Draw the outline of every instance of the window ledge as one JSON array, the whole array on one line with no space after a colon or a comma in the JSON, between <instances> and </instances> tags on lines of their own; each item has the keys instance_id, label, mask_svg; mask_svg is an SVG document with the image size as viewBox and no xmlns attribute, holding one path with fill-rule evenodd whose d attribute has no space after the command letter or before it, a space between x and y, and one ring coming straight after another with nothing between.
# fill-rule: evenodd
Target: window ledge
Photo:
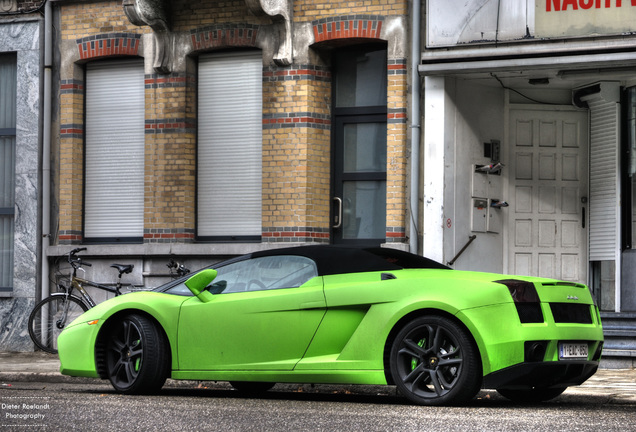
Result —
<instances>
[{"instance_id":1,"label":"window ledge","mask_svg":"<svg viewBox=\"0 0 636 432\"><path fill-rule=\"evenodd\" d=\"M168 256L172 255L183 256L228 256L241 255L253 252L284 247L301 246L316 243L259 243L159 243L137 244L121 244L105 245L101 244L89 245L60 245L48 247L47 256L52 257L64 256L71 250L79 246L87 247L87 251L82 254L86 256L119 256L123 257L130 256Z\"/></svg>"}]
</instances>

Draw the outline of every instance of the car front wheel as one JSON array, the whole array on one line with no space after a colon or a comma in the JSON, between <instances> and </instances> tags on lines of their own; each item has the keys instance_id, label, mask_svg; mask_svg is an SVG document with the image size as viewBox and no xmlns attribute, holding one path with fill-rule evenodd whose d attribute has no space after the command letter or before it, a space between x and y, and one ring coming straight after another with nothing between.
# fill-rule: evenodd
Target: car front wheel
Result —
<instances>
[{"instance_id":1,"label":"car front wheel","mask_svg":"<svg viewBox=\"0 0 636 432\"><path fill-rule=\"evenodd\" d=\"M143 315L131 314L116 322L110 330L110 334L106 343L106 367L108 378L115 389L119 392L127 394L146 394L158 392L164 384L170 369L170 358L168 345L162 332L156 323Z\"/></svg>"},{"instance_id":2,"label":"car front wheel","mask_svg":"<svg viewBox=\"0 0 636 432\"><path fill-rule=\"evenodd\" d=\"M401 394L414 403L422 405L440 405L465 403L476 395L480 388L482 379L482 372L479 352L467 331L452 320L441 316L423 316L413 320L400 330L393 343L390 354L390 369L393 380Z\"/></svg>"}]
</instances>

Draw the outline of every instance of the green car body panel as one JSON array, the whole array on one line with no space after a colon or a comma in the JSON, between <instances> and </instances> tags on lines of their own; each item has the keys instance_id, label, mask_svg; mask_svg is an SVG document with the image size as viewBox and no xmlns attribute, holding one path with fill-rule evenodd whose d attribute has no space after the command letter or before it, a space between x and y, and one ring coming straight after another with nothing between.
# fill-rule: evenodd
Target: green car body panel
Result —
<instances>
[{"instance_id":1,"label":"green car body panel","mask_svg":"<svg viewBox=\"0 0 636 432\"><path fill-rule=\"evenodd\" d=\"M99 377L95 348L100 333L110 322L127 313L136 312L151 318L164 333L170 346L172 379L371 384L391 384L386 357L396 332L414 317L428 315L447 317L469 332L478 350L483 377L525 364L526 341L541 341L546 350L543 362L559 363L558 344L565 341L580 341L589 345L588 362L598 364L603 337L598 311L586 286L546 279L441 269L407 269L323 275L314 277L298 287L215 294L203 289L189 287L196 296L187 296L156 292L138 292L111 299L86 312L64 330L58 340L62 374L76 376ZM507 279L532 283L539 298L543 322L522 323L510 290L501 281ZM592 320L586 324L556 323L552 316L551 303L578 304L588 308Z\"/></svg>"},{"instance_id":2,"label":"green car body panel","mask_svg":"<svg viewBox=\"0 0 636 432\"><path fill-rule=\"evenodd\" d=\"M181 304L189 298L178 296L152 292L135 292L106 301L89 310L71 323L60 335L58 339L58 348L61 365L61 373L73 376L98 377L95 360L95 344L99 333L107 322L131 311L137 311L152 317L163 329L169 341L173 357L173 368L176 368L177 330ZM64 348L59 350L60 342Z\"/></svg>"}]
</instances>

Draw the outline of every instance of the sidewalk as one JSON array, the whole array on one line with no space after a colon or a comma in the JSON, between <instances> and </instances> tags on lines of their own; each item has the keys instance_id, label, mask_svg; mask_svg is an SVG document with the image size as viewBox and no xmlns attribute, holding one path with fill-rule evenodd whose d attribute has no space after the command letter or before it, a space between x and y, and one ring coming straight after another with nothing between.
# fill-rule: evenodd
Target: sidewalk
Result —
<instances>
[{"instance_id":1,"label":"sidewalk","mask_svg":"<svg viewBox=\"0 0 636 432\"><path fill-rule=\"evenodd\" d=\"M96 379L63 376L59 371L60 364L58 356L41 352L33 353L0 353L0 387L9 385L14 382L46 382L93 383ZM599 369L597 373L582 385L577 387L569 387L567 393L603 395L610 397L617 403L636 403L636 369ZM169 380L168 385L177 383Z\"/></svg>"}]
</instances>

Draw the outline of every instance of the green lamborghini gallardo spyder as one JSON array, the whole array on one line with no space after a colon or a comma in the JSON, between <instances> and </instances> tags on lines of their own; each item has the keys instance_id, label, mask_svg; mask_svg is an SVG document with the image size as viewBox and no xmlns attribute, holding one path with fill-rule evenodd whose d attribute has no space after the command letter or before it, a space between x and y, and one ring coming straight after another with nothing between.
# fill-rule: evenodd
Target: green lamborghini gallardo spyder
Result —
<instances>
[{"instance_id":1,"label":"green lamborghini gallardo spyder","mask_svg":"<svg viewBox=\"0 0 636 432\"><path fill-rule=\"evenodd\" d=\"M598 370L604 336L598 312L586 285L536 277L511 276L454 270L423 257L386 248L359 249L328 246L304 246L257 252L222 262L151 291L131 293L103 302L80 316L61 333L57 342L63 375L107 378L118 392L132 394L159 392L166 379L229 381L236 389L247 392L270 390L275 383L392 384L412 403L424 405L462 404L472 399L481 388L494 389L511 400L532 402L548 400L561 394L569 386L580 385Z\"/></svg>"}]
</instances>

